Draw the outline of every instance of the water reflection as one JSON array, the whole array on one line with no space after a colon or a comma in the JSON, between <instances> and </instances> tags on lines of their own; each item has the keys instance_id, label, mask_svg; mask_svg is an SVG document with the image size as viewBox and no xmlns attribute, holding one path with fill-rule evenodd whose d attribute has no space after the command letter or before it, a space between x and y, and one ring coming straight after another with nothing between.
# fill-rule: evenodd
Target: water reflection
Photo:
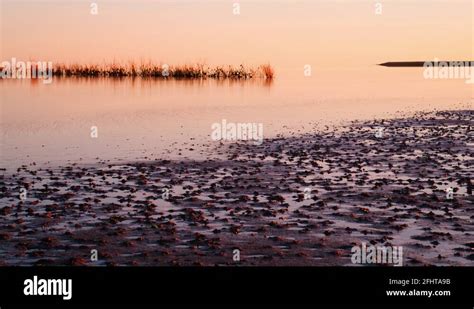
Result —
<instances>
[{"instance_id":1,"label":"water reflection","mask_svg":"<svg viewBox=\"0 0 474 309\"><path fill-rule=\"evenodd\" d=\"M133 86L141 86L147 87L151 86L156 87L167 87L170 85L178 85L186 87L205 86L214 85L222 87L231 87L235 86L246 87L254 86L265 87L270 87L274 84L274 79L260 78L241 79L229 78L202 78L188 79L170 78L136 77L62 77L54 76L54 83L72 83L80 85L89 84L106 84L110 85L119 84L125 84ZM37 85L39 80L37 79L29 79L32 85Z\"/></svg>"},{"instance_id":2,"label":"water reflection","mask_svg":"<svg viewBox=\"0 0 474 309\"><path fill-rule=\"evenodd\" d=\"M397 116L399 112L411 112L437 109L472 108L473 97L472 86L458 80L425 80L421 71L410 69L392 71L381 68L373 68L365 70L350 70L314 71L312 76L307 78L300 72L278 74L274 80L256 79L245 80L219 79L168 80L148 78L54 78L53 83L46 85L39 81L21 80L0 80L1 106L0 110L1 146L1 166L18 166L25 163L50 161L54 163L79 160L88 161L96 158L133 160L141 156L163 156L183 153L190 148L196 149L199 145L210 144L211 125L224 119L230 122L263 123L264 138L307 132L327 125L347 123L348 121ZM91 126L98 126L98 139L90 139ZM200 156L198 151L188 154L192 157Z\"/></svg>"}]
</instances>

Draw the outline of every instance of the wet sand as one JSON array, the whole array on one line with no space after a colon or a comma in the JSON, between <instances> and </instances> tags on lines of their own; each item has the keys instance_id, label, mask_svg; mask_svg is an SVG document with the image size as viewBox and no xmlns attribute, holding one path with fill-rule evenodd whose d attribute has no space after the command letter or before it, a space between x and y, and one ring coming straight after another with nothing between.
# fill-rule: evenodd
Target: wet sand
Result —
<instances>
[{"instance_id":1,"label":"wet sand","mask_svg":"<svg viewBox=\"0 0 474 309\"><path fill-rule=\"evenodd\" d=\"M404 265L474 265L474 197L471 192L474 181L474 111L449 111L417 114L411 118L352 123L346 126L292 137L267 139L260 145L244 142L209 145L209 152L215 155L204 161L182 160L155 160L125 163L101 162L93 165L75 164L53 168L31 165L20 167L13 174L3 169L0 184L0 265L154 265L262 265L317 266L340 265L351 266L351 248L363 242L378 246L404 246ZM98 250L99 261L90 261L92 249ZM233 261L233 249L240 249L240 261ZM27 199L23 201L19 198L22 187L27 189ZM453 199L446 198L447 187L453 188ZM376 137L379 128L383 128L383 136ZM167 188L170 196L162 196Z\"/></svg>"}]
</instances>

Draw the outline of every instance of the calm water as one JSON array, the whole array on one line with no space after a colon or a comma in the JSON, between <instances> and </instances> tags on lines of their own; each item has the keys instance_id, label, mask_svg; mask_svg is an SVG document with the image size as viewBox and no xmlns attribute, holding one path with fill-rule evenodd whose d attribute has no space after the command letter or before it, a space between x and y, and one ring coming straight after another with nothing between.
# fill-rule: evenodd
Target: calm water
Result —
<instances>
[{"instance_id":1,"label":"calm water","mask_svg":"<svg viewBox=\"0 0 474 309\"><path fill-rule=\"evenodd\" d=\"M305 77L298 72L277 71L277 78L271 83L262 80L242 81L196 80L192 81L124 79L54 79L52 84L46 85L39 81L0 80L1 98L1 168L16 168L23 164L50 162L50 166L69 162L95 162L96 158L115 160L133 160L140 158L175 157L179 156L198 158L207 156L198 150L202 146L214 143L210 138L212 123L225 119L229 122L252 122L263 123L265 139L279 134L288 135L294 133L305 132L328 125L344 124L352 120L360 120L408 115L416 111L473 108L473 85L466 84L463 80L427 80L423 78L422 68L386 68L374 66L368 69L313 71L313 77ZM98 138L90 138L91 126L98 126Z\"/></svg>"}]
</instances>

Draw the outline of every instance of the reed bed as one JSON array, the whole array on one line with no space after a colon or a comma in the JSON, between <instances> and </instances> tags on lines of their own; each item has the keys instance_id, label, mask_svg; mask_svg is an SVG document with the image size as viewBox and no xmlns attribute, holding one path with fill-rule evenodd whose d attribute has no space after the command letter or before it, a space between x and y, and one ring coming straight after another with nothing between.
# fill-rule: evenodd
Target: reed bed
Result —
<instances>
[{"instance_id":1,"label":"reed bed","mask_svg":"<svg viewBox=\"0 0 474 309\"><path fill-rule=\"evenodd\" d=\"M229 66L225 67L221 66L217 66L212 68L201 64L175 66L171 66L160 64L155 64L150 62L137 64L131 62L127 64L116 64L116 63L100 65L93 64L89 65L72 64L68 65L64 64L58 64L53 67L53 76L62 77L127 77L160 78L190 79L201 78L232 79L245 79L258 78L273 79L274 75L274 69L268 64L262 65L256 68L249 68L242 65L238 67Z\"/></svg>"}]
</instances>

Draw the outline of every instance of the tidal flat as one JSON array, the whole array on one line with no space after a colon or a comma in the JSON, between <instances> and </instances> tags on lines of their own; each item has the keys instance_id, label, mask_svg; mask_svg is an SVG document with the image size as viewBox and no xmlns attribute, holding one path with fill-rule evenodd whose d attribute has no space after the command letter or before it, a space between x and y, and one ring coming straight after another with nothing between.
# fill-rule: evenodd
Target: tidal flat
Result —
<instances>
[{"instance_id":1,"label":"tidal flat","mask_svg":"<svg viewBox=\"0 0 474 309\"><path fill-rule=\"evenodd\" d=\"M259 146L251 142L211 143L208 152L216 155L204 160L145 160L117 163L102 161L92 164L73 163L55 167L24 165L13 171L1 170L0 188L0 265L67 265L108 266L134 265L163 266L208 266L219 265L274 266L351 266L351 248L364 242L376 246L403 246L403 266L474 265L474 198L472 191L474 168L474 112L470 110L419 112L407 118L352 122L339 128L265 139ZM98 261L91 260L91 250L98 250ZM240 261L233 259L236 248L240 253Z\"/></svg>"}]
</instances>

